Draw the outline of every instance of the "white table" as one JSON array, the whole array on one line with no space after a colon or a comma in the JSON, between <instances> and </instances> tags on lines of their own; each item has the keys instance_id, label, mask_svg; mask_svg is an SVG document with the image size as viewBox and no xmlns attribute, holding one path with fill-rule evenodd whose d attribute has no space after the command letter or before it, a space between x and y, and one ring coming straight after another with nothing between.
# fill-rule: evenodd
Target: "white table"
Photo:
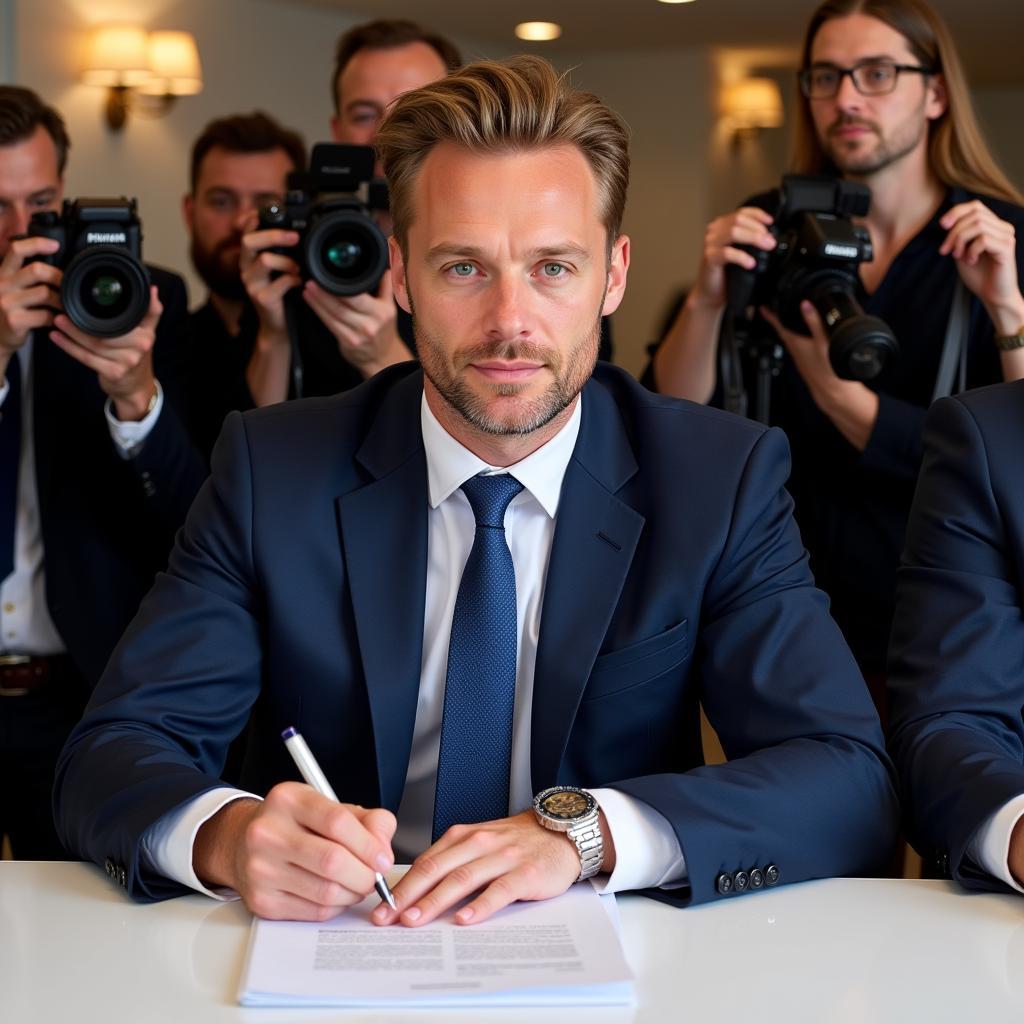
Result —
<instances>
[{"instance_id":1,"label":"white table","mask_svg":"<svg viewBox=\"0 0 1024 1024\"><path fill-rule=\"evenodd\" d=\"M689 910L678 910L636 896L620 899L626 953L637 976L639 1005L635 1010L505 1011L372 1012L242 1009L234 1004L248 935L249 915L240 904L219 904L197 895L148 906L133 905L98 868L81 864L0 862L0 1020L5 1024L146 1024L244 1021L250 1024L314 1021L522 1021L564 1024L646 1022L865 1022L988 1022L1024 1020L1024 898L966 894L945 882L850 879L811 882L733 898Z\"/></svg>"}]
</instances>

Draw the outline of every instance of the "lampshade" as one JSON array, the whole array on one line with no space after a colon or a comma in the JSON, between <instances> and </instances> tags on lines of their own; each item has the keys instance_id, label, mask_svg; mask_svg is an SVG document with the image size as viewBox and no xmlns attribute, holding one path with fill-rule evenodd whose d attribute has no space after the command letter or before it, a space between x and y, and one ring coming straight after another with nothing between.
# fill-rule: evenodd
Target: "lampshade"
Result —
<instances>
[{"instance_id":1,"label":"lampshade","mask_svg":"<svg viewBox=\"0 0 1024 1024\"><path fill-rule=\"evenodd\" d=\"M760 78L752 77L735 82L726 87L722 103L722 111L731 121L736 128L758 128L779 127L783 122L783 110L780 91L776 82L769 78Z\"/></svg>"},{"instance_id":2,"label":"lampshade","mask_svg":"<svg viewBox=\"0 0 1024 1024\"><path fill-rule=\"evenodd\" d=\"M90 38L81 80L87 84L102 86L137 86L147 81L151 76L147 46L147 34L140 26L103 26L95 30Z\"/></svg>"},{"instance_id":3,"label":"lampshade","mask_svg":"<svg viewBox=\"0 0 1024 1024\"><path fill-rule=\"evenodd\" d=\"M147 94L184 95L196 94L202 90L202 75L198 51L192 34L184 31L154 31L149 34L148 47L149 62L153 76L141 86L140 91Z\"/></svg>"}]
</instances>

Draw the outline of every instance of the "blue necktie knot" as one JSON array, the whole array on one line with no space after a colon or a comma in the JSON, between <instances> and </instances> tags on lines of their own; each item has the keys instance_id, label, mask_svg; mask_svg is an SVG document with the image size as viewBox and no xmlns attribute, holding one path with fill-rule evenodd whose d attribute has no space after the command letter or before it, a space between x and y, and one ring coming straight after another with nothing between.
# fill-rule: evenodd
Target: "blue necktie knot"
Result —
<instances>
[{"instance_id":1,"label":"blue necktie knot","mask_svg":"<svg viewBox=\"0 0 1024 1024\"><path fill-rule=\"evenodd\" d=\"M523 485L509 474L476 475L464 482L461 488L468 498L478 526L503 528L506 510L514 497L522 491Z\"/></svg>"}]
</instances>

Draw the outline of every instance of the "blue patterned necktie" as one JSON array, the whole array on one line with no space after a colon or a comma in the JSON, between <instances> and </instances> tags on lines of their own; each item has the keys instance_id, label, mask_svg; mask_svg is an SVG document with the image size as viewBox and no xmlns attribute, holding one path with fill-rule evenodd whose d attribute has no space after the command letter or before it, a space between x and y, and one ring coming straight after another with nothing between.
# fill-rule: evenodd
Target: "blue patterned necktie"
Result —
<instances>
[{"instance_id":1,"label":"blue patterned necktie","mask_svg":"<svg viewBox=\"0 0 1024 1024\"><path fill-rule=\"evenodd\" d=\"M17 353L13 353L7 365L6 376L9 388L6 398L0 408L0 582L7 578L14 569L14 548L17 507L17 485L20 456L21 425L22 413L21 407L20 360Z\"/></svg>"},{"instance_id":2,"label":"blue patterned necktie","mask_svg":"<svg viewBox=\"0 0 1024 1024\"><path fill-rule=\"evenodd\" d=\"M452 623L445 690L432 835L435 842L451 825L479 823L507 816L517 659L517 629L515 571L504 533L504 513L523 485L507 474L474 476L462 485L476 519L475 537L458 591Z\"/></svg>"}]
</instances>

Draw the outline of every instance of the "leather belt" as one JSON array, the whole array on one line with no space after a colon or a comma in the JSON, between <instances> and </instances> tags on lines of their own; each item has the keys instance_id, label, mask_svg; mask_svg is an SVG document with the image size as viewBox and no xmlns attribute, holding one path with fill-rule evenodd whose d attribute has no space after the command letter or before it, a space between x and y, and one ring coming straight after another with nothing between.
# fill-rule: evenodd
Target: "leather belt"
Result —
<instances>
[{"instance_id":1,"label":"leather belt","mask_svg":"<svg viewBox=\"0 0 1024 1024\"><path fill-rule=\"evenodd\" d=\"M39 690L48 685L56 658L11 654L0 654L0 697L20 697Z\"/></svg>"}]
</instances>

